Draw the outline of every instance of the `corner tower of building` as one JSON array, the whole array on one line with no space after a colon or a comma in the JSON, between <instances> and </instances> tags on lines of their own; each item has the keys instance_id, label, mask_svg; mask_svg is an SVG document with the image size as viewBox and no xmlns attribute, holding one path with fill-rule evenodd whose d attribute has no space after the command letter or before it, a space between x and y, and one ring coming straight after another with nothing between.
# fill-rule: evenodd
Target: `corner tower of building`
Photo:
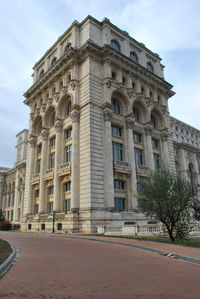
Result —
<instances>
[{"instance_id":1,"label":"corner tower of building","mask_svg":"<svg viewBox=\"0 0 200 299\"><path fill-rule=\"evenodd\" d=\"M143 215L138 214L135 193L140 186L141 179L150 176L150 171L158 167L162 164L168 165L171 169L175 169L174 149L170 132L170 118L168 108L168 100L173 94L172 85L165 81L160 57L129 36L127 32L121 30L115 26L106 18L101 23L89 15L82 23L74 22L67 30L34 66L33 84L25 94L25 102L30 108L29 141L27 154L23 225L23 229L51 230L52 212L55 211L57 229L65 231L79 231L92 232L96 231L98 225L121 225L136 220L145 221Z\"/></svg>"}]
</instances>

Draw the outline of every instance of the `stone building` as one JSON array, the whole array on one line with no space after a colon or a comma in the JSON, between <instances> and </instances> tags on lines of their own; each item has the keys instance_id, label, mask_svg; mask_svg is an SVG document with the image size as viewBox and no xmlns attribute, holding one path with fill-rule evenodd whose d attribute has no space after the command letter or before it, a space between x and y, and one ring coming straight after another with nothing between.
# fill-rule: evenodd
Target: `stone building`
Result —
<instances>
[{"instance_id":1,"label":"stone building","mask_svg":"<svg viewBox=\"0 0 200 299\"><path fill-rule=\"evenodd\" d=\"M147 222L143 215L138 212L135 194L140 187L140 180L149 177L151 171L163 164L174 170L182 172L190 179L199 182L200 148L200 131L169 116L168 99L173 96L172 85L165 81L160 57L156 54L115 26L107 18L100 22L89 16L80 23L75 21L33 67L33 84L25 94L25 104L30 107L30 117L28 146L17 146L17 157L18 161L14 169L0 171L0 202L7 217L14 222L19 221L23 230L52 230L52 212L55 211L56 230L75 232L95 232L98 225L112 226ZM10 193L14 199L13 206L8 205Z\"/></svg>"}]
</instances>

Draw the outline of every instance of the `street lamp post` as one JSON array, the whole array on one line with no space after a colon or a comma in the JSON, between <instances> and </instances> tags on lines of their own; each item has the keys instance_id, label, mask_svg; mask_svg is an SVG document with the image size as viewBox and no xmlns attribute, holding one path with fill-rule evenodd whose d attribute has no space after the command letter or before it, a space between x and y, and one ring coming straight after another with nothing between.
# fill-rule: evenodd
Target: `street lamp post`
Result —
<instances>
[{"instance_id":1,"label":"street lamp post","mask_svg":"<svg viewBox=\"0 0 200 299\"><path fill-rule=\"evenodd\" d=\"M54 210L52 213L52 233L56 232L55 231L55 217L56 213Z\"/></svg>"}]
</instances>

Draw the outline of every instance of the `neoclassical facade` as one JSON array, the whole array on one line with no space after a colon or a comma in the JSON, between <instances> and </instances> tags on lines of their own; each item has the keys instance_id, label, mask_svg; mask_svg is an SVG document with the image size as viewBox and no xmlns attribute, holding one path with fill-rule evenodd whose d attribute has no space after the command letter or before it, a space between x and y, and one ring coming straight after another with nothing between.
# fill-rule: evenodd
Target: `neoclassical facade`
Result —
<instances>
[{"instance_id":1,"label":"neoclassical facade","mask_svg":"<svg viewBox=\"0 0 200 299\"><path fill-rule=\"evenodd\" d=\"M25 94L25 104L30 107L30 119L28 139L24 144L23 163L17 164L13 170L0 170L0 204L7 218L14 222L20 222L22 230L37 230L50 231L52 227L52 214L54 210L56 230L66 232L95 232L100 225L116 226L139 223L147 223L147 219L138 210L136 196L141 180L149 177L152 170L164 165L175 171L183 173L189 179L199 183L200 151L200 131L169 116L168 99L173 96L172 85L165 81L160 57L135 40L126 32L119 29L106 18L101 22L89 16L79 24L76 20L35 65L33 69L33 84ZM13 209L8 205L9 195L14 193Z\"/></svg>"}]
</instances>

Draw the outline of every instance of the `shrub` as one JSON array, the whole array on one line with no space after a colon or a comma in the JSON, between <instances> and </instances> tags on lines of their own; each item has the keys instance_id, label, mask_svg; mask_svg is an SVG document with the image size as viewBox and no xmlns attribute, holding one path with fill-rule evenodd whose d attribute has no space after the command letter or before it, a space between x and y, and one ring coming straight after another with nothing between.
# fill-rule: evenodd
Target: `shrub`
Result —
<instances>
[{"instance_id":1,"label":"shrub","mask_svg":"<svg viewBox=\"0 0 200 299\"><path fill-rule=\"evenodd\" d=\"M12 224L8 221L3 221L1 222L0 223L0 230L4 231L7 230L11 230L12 226Z\"/></svg>"}]
</instances>

